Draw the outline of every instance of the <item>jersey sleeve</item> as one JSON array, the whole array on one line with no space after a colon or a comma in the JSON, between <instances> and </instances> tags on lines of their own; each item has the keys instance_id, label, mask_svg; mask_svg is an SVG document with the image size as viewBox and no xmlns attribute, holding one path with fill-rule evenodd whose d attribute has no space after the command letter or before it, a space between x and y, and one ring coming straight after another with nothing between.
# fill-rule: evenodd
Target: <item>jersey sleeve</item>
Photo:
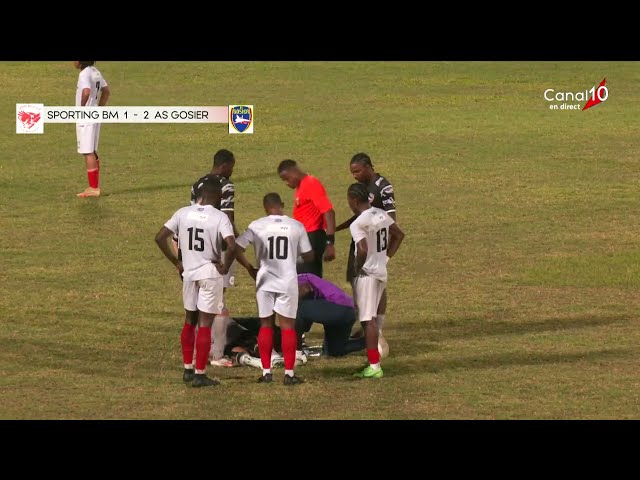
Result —
<instances>
[{"instance_id":1,"label":"jersey sleeve","mask_svg":"<svg viewBox=\"0 0 640 480\"><path fill-rule=\"evenodd\" d=\"M233 228L229 219L226 215L221 215L225 218L221 218L220 222L219 231L223 239L228 238L226 237L234 236L234 233ZM245 248L247 247L242 247Z\"/></svg>"},{"instance_id":2,"label":"jersey sleeve","mask_svg":"<svg viewBox=\"0 0 640 480\"><path fill-rule=\"evenodd\" d=\"M179 216L180 210L178 210L164 225L167 229L171 231L175 234L174 237L175 238L179 232L178 233L179 223Z\"/></svg>"},{"instance_id":3,"label":"jersey sleeve","mask_svg":"<svg viewBox=\"0 0 640 480\"><path fill-rule=\"evenodd\" d=\"M313 182L309 186L308 195L312 202L317 207L321 214L323 214L334 208L328 197L325 189L321 182L317 179L313 177Z\"/></svg>"},{"instance_id":4,"label":"jersey sleeve","mask_svg":"<svg viewBox=\"0 0 640 480\"><path fill-rule=\"evenodd\" d=\"M221 205L220 208L221 211L234 211L235 193L235 188L233 183L228 183L222 187Z\"/></svg>"},{"instance_id":5,"label":"jersey sleeve","mask_svg":"<svg viewBox=\"0 0 640 480\"><path fill-rule=\"evenodd\" d=\"M395 198L393 188L390 183L381 189L380 194L381 201L383 210L388 213L395 212L396 210Z\"/></svg>"},{"instance_id":6,"label":"jersey sleeve","mask_svg":"<svg viewBox=\"0 0 640 480\"><path fill-rule=\"evenodd\" d=\"M78 88L81 90L87 89L85 88L91 89L92 86L91 81L91 75L89 74L89 70L90 69L86 68L79 74Z\"/></svg>"},{"instance_id":7,"label":"jersey sleeve","mask_svg":"<svg viewBox=\"0 0 640 480\"><path fill-rule=\"evenodd\" d=\"M365 229L361 226L360 221L359 223L356 219L350 226L350 231L354 241L356 244L361 240L367 236Z\"/></svg>"},{"instance_id":8,"label":"jersey sleeve","mask_svg":"<svg viewBox=\"0 0 640 480\"><path fill-rule=\"evenodd\" d=\"M249 226L246 231L242 234L236 239L236 244L245 249L254 242L255 238L254 233L252 229L252 225Z\"/></svg>"}]
</instances>

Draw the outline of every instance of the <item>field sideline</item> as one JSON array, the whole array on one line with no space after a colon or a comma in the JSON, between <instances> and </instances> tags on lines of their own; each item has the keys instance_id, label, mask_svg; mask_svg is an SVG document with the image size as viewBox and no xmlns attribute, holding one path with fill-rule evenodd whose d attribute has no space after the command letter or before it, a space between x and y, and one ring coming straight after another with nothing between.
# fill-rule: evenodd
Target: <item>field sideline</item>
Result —
<instances>
[{"instance_id":1,"label":"field sideline","mask_svg":"<svg viewBox=\"0 0 640 480\"><path fill-rule=\"evenodd\" d=\"M0 153L0 224L3 232L0 277L0 419L640 419L640 247L640 132L637 121L640 105L638 63L626 62L97 62L112 90L110 105L222 105L242 103L255 105L254 135L228 135L226 125L150 124L105 124L101 129L102 186L109 196L84 200L75 197L87 184L73 124L45 124L45 135L15 135L15 103L73 105L78 71L68 62L0 62L2 149ZM179 338L183 317L179 279L152 240L157 231L175 210L188 202L191 183L209 170L213 153L223 147L235 152L236 223L241 230L262 214L261 199L269 190L280 193L290 214L293 194L277 177L276 166L288 157L324 181L340 222L348 217L349 160L355 152L368 152L378 171L393 181L405 242L390 263L389 304L385 332L392 354L383 362L385 378L374 381L354 380L350 374L364 363L364 352L339 359L315 359L298 371L308 382L295 388L254 383L261 372L251 368L212 369L223 385L196 391L183 386ZM578 92L596 85L607 77L608 101L587 111L550 111L542 93L548 88ZM255 315L252 281L243 270L227 298L234 314ZM337 261L325 265L326 277L346 289L344 273L350 233L337 233ZM311 343L319 343L322 331L313 329Z\"/></svg>"}]
</instances>

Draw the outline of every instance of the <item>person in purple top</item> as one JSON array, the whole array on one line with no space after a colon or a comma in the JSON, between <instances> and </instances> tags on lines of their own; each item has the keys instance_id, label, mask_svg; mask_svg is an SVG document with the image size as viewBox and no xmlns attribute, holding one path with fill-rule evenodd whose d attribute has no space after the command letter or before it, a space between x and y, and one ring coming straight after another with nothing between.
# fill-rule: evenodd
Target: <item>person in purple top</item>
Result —
<instances>
[{"instance_id":1,"label":"person in purple top","mask_svg":"<svg viewBox=\"0 0 640 480\"><path fill-rule=\"evenodd\" d=\"M299 290L302 285L310 285L311 293L313 299L326 300L334 304L354 308L354 303L351 297L338 287L332 283L311 273L298 274L298 280Z\"/></svg>"},{"instance_id":2,"label":"person in purple top","mask_svg":"<svg viewBox=\"0 0 640 480\"><path fill-rule=\"evenodd\" d=\"M304 273L298 275L299 297L299 302L295 325L301 347L301 335L309 331L314 323L322 324L324 328L323 354L331 356L342 356L352 352L361 350L365 348L364 338L350 339L351 329L356 320L353 299L337 286L313 274Z\"/></svg>"}]
</instances>

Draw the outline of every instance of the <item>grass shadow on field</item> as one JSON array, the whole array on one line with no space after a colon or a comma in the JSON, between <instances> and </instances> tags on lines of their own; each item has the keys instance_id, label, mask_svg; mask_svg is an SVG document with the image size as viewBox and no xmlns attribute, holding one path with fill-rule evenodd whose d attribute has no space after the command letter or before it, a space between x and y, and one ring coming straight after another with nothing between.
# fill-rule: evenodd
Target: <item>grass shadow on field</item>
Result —
<instances>
[{"instance_id":1,"label":"grass shadow on field","mask_svg":"<svg viewBox=\"0 0 640 480\"><path fill-rule=\"evenodd\" d=\"M115 195L137 193L146 193L178 189L184 189L185 187L189 187L192 185L185 185L185 182L180 183L175 183L140 186L129 188L111 190L110 193ZM251 181L264 179L267 175L273 175L273 172L264 172L258 173L249 176L239 177L232 177L233 183L236 185Z\"/></svg>"},{"instance_id":2,"label":"grass shadow on field","mask_svg":"<svg viewBox=\"0 0 640 480\"><path fill-rule=\"evenodd\" d=\"M28 364L30 369L57 369L66 370L81 374L98 375L102 377L119 376L135 376L135 370L144 369L153 370L154 365L158 363L157 359L132 354L131 350L100 347L95 345L67 342L59 342L14 338L9 341L5 338L0 340L0 347L4 356L14 356L20 357L24 360L19 364ZM15 373L19 373L22 371L20 367Z\"/></svg>"},{"instance_id":3,"label":"grass shadow on field","mask_svg":"<svg viewBox=\"0 0 640 480\"><path fill-rule=\"evenodd\" d=\"M636 353L629 349L615 349L615 348L572 353L543 353L513 352L475 356L462 357L452 360L439 360L427 361L420 364L404 364L401 369L385 369L385 376L392 376L423 372L436 373L446 370L460 369L469 370L478 370L517 366L534 366L586 362L593 363L604 362L631 356Z\"/></svg>"},{"instance_id":4,"label":"grass shadow on field","mask_svg":"<svg viewBox=\"0 0 640 480\"><path fill-rule=\"evenodd\" d=\"M432 342L450 339L502 335L513 335L548 332L575 329L593 328L630 322L630 316L612 316L606 317L595 315L582 316L565 318L553 317L530 321L516 321L492 320L485 317L470 317L429 324L425 331L425 335Z\"/></svg>"}]
</instances>

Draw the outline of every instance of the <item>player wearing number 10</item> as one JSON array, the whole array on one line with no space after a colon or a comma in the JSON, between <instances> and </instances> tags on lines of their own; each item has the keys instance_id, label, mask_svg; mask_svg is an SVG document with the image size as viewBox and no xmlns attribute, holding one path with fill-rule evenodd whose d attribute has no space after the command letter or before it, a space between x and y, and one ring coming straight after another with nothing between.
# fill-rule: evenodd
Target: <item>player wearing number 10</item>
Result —
<instances>
[{"instance_id":1,"label":"player wearing number 10","mask_svg":"<svg viewBox=\"0 0 640 480\"><path fill-rule=\"evenodd\" d=\"M258 336L258 346L264 375L259 378L259 382L268 383L272 381L271 366L271 355L273 343L274 311L277 316L281 332L281 342L285 366L284 384L289 386L304 382L294 374L297 340L295 326L298 304L298 287L296 265L297 256L301 255L304 261L312 261L314 255L308 236L302 223L283 214L284 205L278 193L268 193L263 200L263 207L268 215L252 222L244 233L237 238L233 254L225 259L223 273L228 269L237 254L243 253L249 245L253 243L259 269L255 275L256 283L256 295L261 325Z\"/></svg>"},{"instance_id":2,"label":"player wearing number 10","mask_svg":"<svg viewBox=\"0 0 640 480\"><path fill-rule=\"evenodd\" d=\"M76 123L77 151L84 156L88 175L89 187L76 196L83 198L100 196L99 180L100 162L97 151L100 131L100 123ZM106 81L99 70L93 66L95 61L75 61L74 66L81 71L78 78L76 97L76 106L89 107L96 106L106 106L111 92Z\"/></svg>"}]
</instances>

